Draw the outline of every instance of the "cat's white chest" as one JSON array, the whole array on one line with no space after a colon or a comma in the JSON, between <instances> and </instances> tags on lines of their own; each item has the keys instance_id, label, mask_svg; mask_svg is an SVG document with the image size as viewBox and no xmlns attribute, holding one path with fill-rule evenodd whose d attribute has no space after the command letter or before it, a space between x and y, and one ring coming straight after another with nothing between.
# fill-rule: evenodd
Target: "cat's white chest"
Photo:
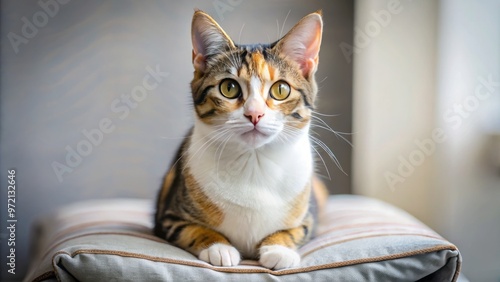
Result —
<instances>
[{"instance_id":1,"label":"cat's white chest","mask_svg":"<svg viewBox=\"0 0 500 282\"><path fill-rule=\"evenodd\" d=\"M256 256L258 252L256 246L268 235L285 228L283 221L286 216L287 207L281 201L276 201L274 205L268 200L267 206L260 206L260 208L245 208L235 205L227 205L224 209L225 215L224 220L217 230L226 236L235 247L246 257L252 258Z\"/></svg>"},{"instance_id":2,"label":"cat's white chest","mask_svg":"<svg viewBox=\"0 0 500 282\"><path fill-rule=\"evenodd\" d=\"M245 256L251 257L256 255L257 251L254 247L265 237L279 230L286 228L284 223L289 213L291 203L303 190L311 179L312 169L312 161L309 141L305 139L295 147L281 152L271 151L249 152L245 154L239 154L228 147L222 154L215 148L208 148L205 153L190 164L195 177L209 199L222 209L224 216L223 222L216 229L229 239L232 244Z\"/></svg>"}]
</instances>

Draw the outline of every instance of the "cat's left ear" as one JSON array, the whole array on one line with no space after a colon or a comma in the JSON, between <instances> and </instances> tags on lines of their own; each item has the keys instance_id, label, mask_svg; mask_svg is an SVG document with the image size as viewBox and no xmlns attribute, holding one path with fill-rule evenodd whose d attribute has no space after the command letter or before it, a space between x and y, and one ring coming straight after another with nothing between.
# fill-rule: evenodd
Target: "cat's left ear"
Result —
<instances>
[{"instance_id":1,"label":"cat's left ear","mask_svg":"<svg viewBox=\"0 0 500 282\"><path fill-rule=\"evenodd\" d=\"M308 79L313 75L317 68L323 28L322 15L321 10L308 15L303 18L281 39L280 39L275 47L282 54L299 64L304 77Z\"/></svg>"},{"instance_id":2,"label":"cat's left ear","mask_svg":"<svg viewBox=\"0 0 500 282\"><path fill-rule=\"evenodd\" d=\"M217 23L216 21L203 11L197 10L193 15L191 35L192 35L192 43L193 47L192 56L192 61L196 70L203 72L205 72L207 59L211 56L227 50L229 48L235 48L235 45L229 37Z\"/></svg>"}]
</instances>

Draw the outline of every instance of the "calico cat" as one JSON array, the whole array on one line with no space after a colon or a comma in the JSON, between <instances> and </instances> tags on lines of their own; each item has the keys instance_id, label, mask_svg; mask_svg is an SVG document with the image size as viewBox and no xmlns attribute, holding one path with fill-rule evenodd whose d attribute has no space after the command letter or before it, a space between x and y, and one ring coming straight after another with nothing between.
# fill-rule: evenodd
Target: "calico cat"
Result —
<instances>
[{"instance_id":1,"label":"calico cat","mask_svg":"<svg viewBox=\"0 0 500 282\"><path fill-rule=\"evenodd\" d=\"M320 11L308 15L302 19L282 38L271 44L240 45L234 43L216 22L203 11L195 11L192 22L192 62L195 70L191 86L195 115L195 123L188 136L181 146L158 195L155 222L155 234L173 244L190 252L203 260L216 266L237 266L242 258L257 259L262 266L271 269L281 269L299 266L300 256L295 250L311 238L317 219L318 198L320 194L326 199L325 187L314 177L314 165L309 131L317 90L314 75L317 69L322 33L322 16Z\"/></svg>"}]
</instances>

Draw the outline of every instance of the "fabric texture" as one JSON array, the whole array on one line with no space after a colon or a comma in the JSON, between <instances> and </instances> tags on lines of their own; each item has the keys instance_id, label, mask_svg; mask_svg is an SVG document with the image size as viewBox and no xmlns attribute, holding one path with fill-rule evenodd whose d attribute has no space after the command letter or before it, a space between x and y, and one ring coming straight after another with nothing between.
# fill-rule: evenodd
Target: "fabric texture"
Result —
<instances>
[{"instance_id":1,"label":"fabric texture","mask_svg":"<svg viewBox=\"0 0 500 282\"><path fill-rule=\"evenodd\" d=\"M457 281L461 265L461 257L458 248L410 215L386 203L361 196L347 195L331 196L321 217L317 237L298 250L302 257L301 265L297 268L274 271L260 267L256 261L245 260L237 267L215 267L198 259L186 251L170 245L163 240L152 235L154 205L151 200L122 199L87 201L70 205L39 221L37 229L34 260L25 281L312 281Z\"/></svg>"}]
</instances>

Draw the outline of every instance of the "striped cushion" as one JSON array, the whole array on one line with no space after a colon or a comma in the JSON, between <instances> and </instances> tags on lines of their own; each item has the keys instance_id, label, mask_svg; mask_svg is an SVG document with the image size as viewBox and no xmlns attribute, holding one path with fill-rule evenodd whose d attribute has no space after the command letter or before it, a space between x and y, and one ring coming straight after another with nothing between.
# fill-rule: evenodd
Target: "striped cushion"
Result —
<instances>
[{"instance_id":1,"label":"striped cushion","mask_svg":"<svg viewBox=\"0 0 500 282\"><path fill-rule=\"evenodd\" d=\"M457 281L462 259L457 248L407 213L380 201L359 196L331 196L321 219L317 237L298 250L303 259L299 268L274 271L260 267L255 261L246 260L236 267L214 267L152 235L152 224L153 205L151 201L123 199L83 202L71 205L39 222L38 227L37 257L27 277L28 281L158 281L362 281Z\"/></svg>"}]
</instances>

